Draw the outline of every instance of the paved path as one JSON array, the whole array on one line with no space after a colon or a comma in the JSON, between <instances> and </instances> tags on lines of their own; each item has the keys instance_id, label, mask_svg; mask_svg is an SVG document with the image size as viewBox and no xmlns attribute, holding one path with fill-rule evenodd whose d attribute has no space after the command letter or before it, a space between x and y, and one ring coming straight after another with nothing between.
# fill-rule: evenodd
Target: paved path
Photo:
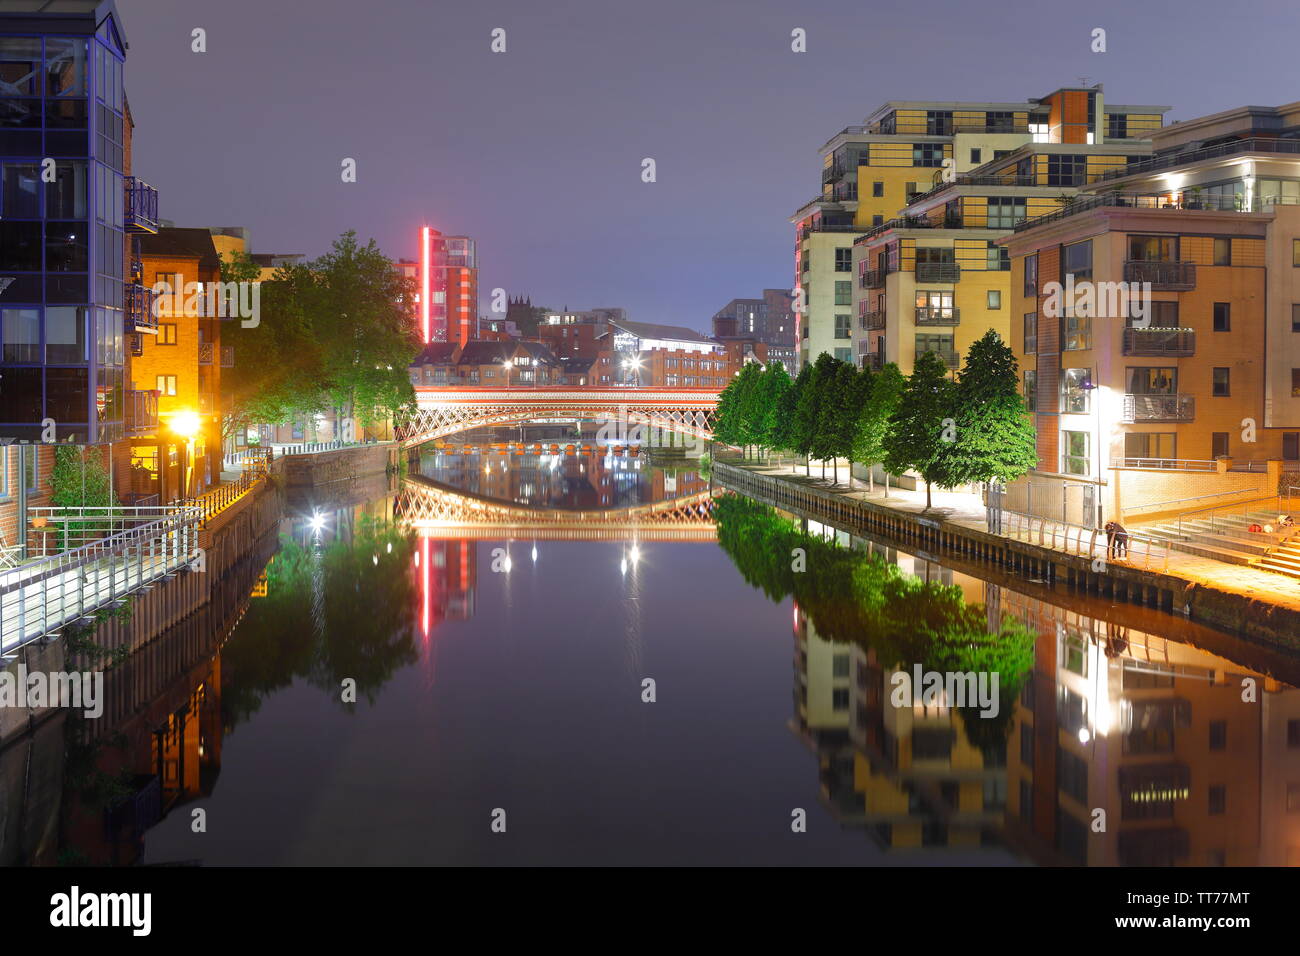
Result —
<instances>
[{"instance_id":1,"label":"paved path","mask_svg":"<svg viewBox=\"0 0 1300 956\"><path fill-rule=\"evenodd\" d=\"M877 484L875 493L869 493L865 482L854 478L852 492L848 488L848 468L838 467L838 489L831 485L832 470L828 467L823 482L819 464L813 464L811 478L806 475L803 466L764 465L760 462L725 459L726 464L748 468L758 473L786 476L824 490L837 491L849 498L865 500L901 511L940 519L988 533L984 504L973 494L935 490L932 495L933 507L926 512L924 488L914 491L891 487L887 499L881 485ZM1300 611L1300 580L1272 572L1171 550L1168 573L1198 585L1284 606Z\"/></svg>"}]
</instances>

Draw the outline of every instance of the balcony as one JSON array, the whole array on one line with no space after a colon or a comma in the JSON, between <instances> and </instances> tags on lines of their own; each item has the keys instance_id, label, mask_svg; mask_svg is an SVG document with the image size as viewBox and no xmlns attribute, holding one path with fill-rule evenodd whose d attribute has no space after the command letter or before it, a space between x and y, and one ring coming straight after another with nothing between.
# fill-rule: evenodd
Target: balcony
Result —
<instances>
[{"instance_id":1,"label":"balcony","mask_svg":"<svg viewBox=\"0 0 1300 956\"><path fill-rule=\"evenodd\" d=\"M1188 261L1151 261L1127 260L1124 264L1124 277L1126 282L1151 283L1153 291L1186 291L1196 288L1196 270L1195 263Z\"/></svg>"},{"instance_id":2,"label":"balcony","mask_svg":"<svg viewBox=\"0 0 1300 956\"><path fill-rule=\"evenodd\" d=\"M944 262L932 263L917 262L915 269L916 281L928 283L952 283L960 280L961 272L960 265L954 262Z\"/></svg>"},{"instance_id":3,"label":"balcony","mask_svg":"<svg viewBox=\"0 0 1300 956\"><path fill-rule=\"evenodd\" d=\"M1124 328L1122 354L1128 356L1148 356L1187 357L1195 354L1196 335L1194 329L1182 328L1148 327L1150 328Z\"/></svg>"},{"instance_id":4,"label":"balcony","mask_svg":"<svg viewBox=\"0 0 1300 956\"><path fill-rule=\"evenodd\" d=\"M1124 394L1121 423L1164 422L1190 422L1194 420L1195 412L1195 396L1186 394L1152 395Z\"/></svg>"},{"instance_id":5,"label":"balcony","mask_svg":"<svg viewBox=\"0 0 1300 956\"><path fill-rule=\"evenodd\" d=\"M862 356L862 367L870 369L877 372L881 371L885 362L883 354L877 352L872 353L868 353Z\"/></svg>"},{"instance_id":6,"label":"balcony","mask_svg":"<svg viewBox=\"0 0 1300 956\"><path fill-rule=\"evenodd\" d=\"M153 433L158 428L158 402L159 392L155 390L139 390L127 389L126 394L126 432L131 435L143 435Z\"/></svg>"},{"instance_id":7,"label":"balcony","mask_svg":"<svg viewBox=\"0 0 1300 956\"><path fill-rule=\"evenodd\" d=\"M198 344L198 365L203 366L212 366L214 359L214 344L203 342Z\"/></svg>"},{"instance_id":8,"label":"balcony","mask_svg":"<svg viewBox=\"0 0 1300 956\"><path fill-rule=\"evenodd\" d=\"M126 177L124 181L124 226L127 233L142 233L153 234L158 232L160 225L158 218L158 194L156 189L147 183L135 177Z\"/></svg>"},{"instance_id":9,"label":"balcony","mask_svg":"<svg viewBox=\"0 0 1300 956\"><path fill-rule=\"evenodd\" d=\"M157 333L158 327L158 318L155 311L156 294L150 289L138 283L130 283L125 286L126 328L134 331Z\"/></svg>"},{"instance_id":10,"label":"balcony","mask_svg":"<svg viewBox=\"0 0 1300 956\"><path fill-rule=\"evenodd\" d=\"M860 274L860 287L865 288L880 288L884 286L885 282L885 278L889 270L885 269L876 269L874 270L867 270Z\"/></svg>"},{"instance_id":11,"label":"balcony","mask_svg":"<svg viewBox=\"0 0 1300 956\"><path fill-rule=\"evenodd\" d=\"M886 313L882 310L863 313L859 318L859 324L861 329L871 331L877 331L886 329Z\"/></svg>"},{"instance_id":12,"label":"balcony","mask_svg":"<svg viewBox=\"0 0 1300 956\"><path fill-rule=\"evenodd\" d=\"M221 346L220 351L220 367L225 368L233 368L234 364L234 346Z\"/></svg>"},{"instance_id":13,"label":"balcony","mask_svg":"<svg viewBox=\"0 0 1300 956\"><path fill-rule=\"evenodd\" d=\"M960 309L949 307L917 307L915 311L915 325L920 326L955 326L959 324L960 318Z\"/></svg>"}]
</instances>

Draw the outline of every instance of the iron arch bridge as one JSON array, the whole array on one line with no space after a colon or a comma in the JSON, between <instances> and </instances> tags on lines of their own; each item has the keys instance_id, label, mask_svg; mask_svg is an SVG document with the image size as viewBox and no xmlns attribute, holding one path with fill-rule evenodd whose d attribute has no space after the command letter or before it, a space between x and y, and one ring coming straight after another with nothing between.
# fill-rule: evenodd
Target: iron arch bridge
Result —
<instances>
[{"instance_id":1,"label":"iron arch bridge","mask_svg":"<svg viewBox=\"0 0 1300 956\"><path fill-rule=\"evenodd\" d=\"M573 418L608 423L620 430L618 440L626 440L627 433L638 426L689 435L711 441L719 396L718 390L649 387L591 388L550 387L522 387L500 388L465 387L445 388L416 386L417 411L398 419L396 434L403 447L410 448L472 428L496 425L509 425L556 418Z\"/></svg>"},{"instance_id":2,"label":"iron arch bridge","mask_svg":"<svg viewBox=\"0 0 1300 956\"><path fill-rule=\"evenodd\" d=\"M525 505L472 494L417 475L404 479L394 504L394 515L400 524L417 532L422 537L455 539L499 540L507 537L540 540L571 540L716 541L712 493L706 491L658 502L606 509L566 510Z\"/></svg>"}]
</instances>

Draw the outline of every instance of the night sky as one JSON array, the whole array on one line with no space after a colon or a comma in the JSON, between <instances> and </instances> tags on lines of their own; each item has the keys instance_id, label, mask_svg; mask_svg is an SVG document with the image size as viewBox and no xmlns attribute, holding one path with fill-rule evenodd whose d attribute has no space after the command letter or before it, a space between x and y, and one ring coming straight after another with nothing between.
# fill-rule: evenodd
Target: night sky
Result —
<instances>
[{"instance_id":1,"label":"night sky","mask_svg":"<svg viewBox=\"0 0 1300 956\"><path fill-rule=\"evenodd\" d=\"M415 257L419 224L478 239L482 313L495 286L552 307L624 306L635 319L707 328L710 316L730 299L791 285L793 236L787 217L819 191L818 146L889 99L1021 101L1066 86L1102 82L1110 102L1172 105L1168 119L1184 119L1244 104L1276 105L1300 98L1294 59L1300 7L1277 0L1233 6L1204 2L987 3L735 2L326 0L117 0L128 36L127 89L135 120L134 172L160 189L160 214L180 225L249 226L254 251L318 254L345 228L376 239L390 258ZM344 156L358 160L358 182L346 185L339 177ZM808 53L789 51L794 27L808 31ZM1093 28L1106 28L1108 53L1089 51ZM658 182L641 182L642 158L656 159ZM508 51L492 54L490 32L504 27ZM190 32L207 30L207 53L192 53Z\"/></svg>"}]
</instances>

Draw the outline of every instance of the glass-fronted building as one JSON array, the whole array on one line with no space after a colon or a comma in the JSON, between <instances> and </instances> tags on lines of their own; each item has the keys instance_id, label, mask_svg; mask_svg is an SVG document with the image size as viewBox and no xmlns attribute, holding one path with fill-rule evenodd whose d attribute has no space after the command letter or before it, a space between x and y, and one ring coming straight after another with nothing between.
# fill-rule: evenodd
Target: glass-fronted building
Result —
<instances>
[{"instance_id":1,"label":"glass-fronted building","mask_svg":"<svg viewBox=\"0 0 1300 956\"><path fill-rule=\"evenodd\" d=\"M149 296L132 272L131 235L157 230L157 193L129 176L129 124L122 78L126 41L113 3L90 0L13 0L0 9L0 440L98 443L119 440L140 426L133 413L140 397L131 393L125 369L133 337L157 330Z\"/></svg>"}]
</instances>

